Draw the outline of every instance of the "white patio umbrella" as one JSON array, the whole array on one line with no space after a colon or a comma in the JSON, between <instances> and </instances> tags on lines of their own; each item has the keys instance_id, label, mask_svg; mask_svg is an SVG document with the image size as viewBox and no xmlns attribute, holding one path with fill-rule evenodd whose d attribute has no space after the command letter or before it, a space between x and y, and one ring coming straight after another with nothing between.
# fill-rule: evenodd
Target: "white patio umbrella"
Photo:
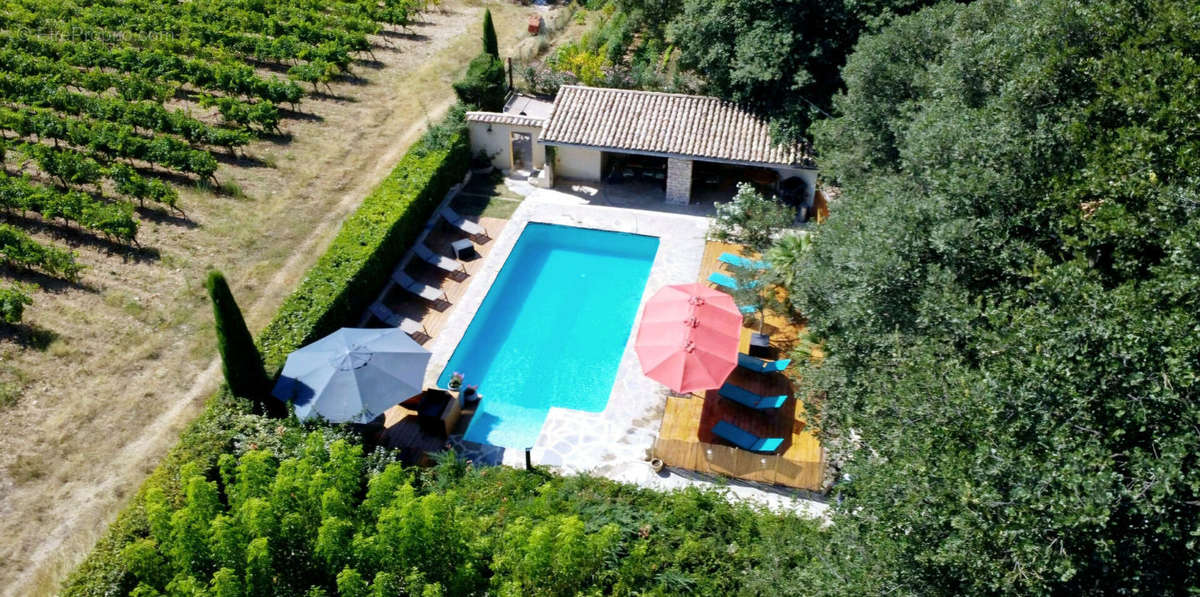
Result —
<instances>
[{"instance_id":1,"label":"white patio umbrella","mask_svg":"<svg viewBox=\"0 0 1200 597\"><path fill-rule=\"evenodd\" d=\"M318 416L332 422L369 422L391 407L421 392L430 353L397 328L377 329L344 328L290 354L272 394L281 400L293 402L298 419L304 420Z\"/></svg>"}]
</instances>

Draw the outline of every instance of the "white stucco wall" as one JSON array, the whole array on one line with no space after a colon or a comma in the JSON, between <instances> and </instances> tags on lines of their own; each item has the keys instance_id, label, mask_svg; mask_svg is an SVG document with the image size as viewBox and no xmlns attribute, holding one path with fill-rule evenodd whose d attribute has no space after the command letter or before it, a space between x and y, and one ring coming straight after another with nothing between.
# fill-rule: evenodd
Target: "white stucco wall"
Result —
<instances>
[{"instance_id":1,"label":"white stucco wall","mask_svg":"<svg viewBox=\"0 0 1200 597\"><path fill-rule=\"evenodd\" d=\"M472 156L478 155L481 149L487 153L492 159L493 166L502 170L509 170L512 166L511 143L511 133L518 132L530 134L532 138L532 147L533 167L539 169L543 167L545 162L545 147L540 142L541 128L534 127L498 124L490 124L492 130L488 132L489 124L480 122L468 122L468 127Z\"/></svg>"},{"instance_id":2,"label":"white stucco wall","mask_svg":"<svg viewBox=\"0 0 1200 597\"><path fill-rule=\"evenodd\" d=\"M798 169L774 168L779 174L781 181L787 178L794 177L800 177L807 183L805 202L808 206L812 204L818 172L818 170L812 169Z\"/></svg>"},{"instance_id":3,"label":"white stucco wall","mask_svg":"<svg viewBox=\"0 0 1200 597\"><path fill-rule=\"evenodd\" d=\"M601 181L602 152L598 150L567 146L555 146L556 158L554 171L556 177L593 182Z\"/></svg>"}]
</instances>

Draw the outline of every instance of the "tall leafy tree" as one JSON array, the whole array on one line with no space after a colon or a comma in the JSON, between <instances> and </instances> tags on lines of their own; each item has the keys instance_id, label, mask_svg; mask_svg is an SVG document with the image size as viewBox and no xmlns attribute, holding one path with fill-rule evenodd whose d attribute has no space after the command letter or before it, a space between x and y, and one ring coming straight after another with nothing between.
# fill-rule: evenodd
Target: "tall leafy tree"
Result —
<instances>
[{"instance_id":1,"label":"tall leafy tree","mask_svg":"<svg viewBox=\"0 0 1200 597\"><path fill-rule=\"evenodd\" d=\"M1200 129L1197 125L1200 38L1189 3L1106 0L1097 2L988 0L969 5L942 4L893 21L859 42L843 73L847 89L833 101L838 116L815 127L823 162L845 191L799 267L791 293L828 350L828 358L801 373L820 397L818 422L844 476L820 585L823 593L920 595L1185 594L1200 581L1200 468L1194 447L1200 436L1200 337L1200 215L1195 172L1200 171Z\"/></svg>"},{"instance_id":2,"label":"tall leafy tree","mask_svg":"<svg viewBox=\"0 0 1200 597\"><path fill-rule=\"evenodd\" d=\"M226 382L235 395L262 400L274 401L265 395L269 386L262 358L247 327L241 312L222 273L214 270L208 273L206 285L213 307L215 326Z\"/></svg>"},{"instance_id":3,"label":"tall leafy tree","mask_svg":"<svg viewBox=\"0 0 1200 597\"><path fill-rule=\"evenodd\" d=\"M811 2L783 2L776 0L683 0L681 8L670 22L666 35L679 47L681 66L697 73L703 79L705 92L742 104L770 119L780 140L799 141L807 138L809 124L831 110L830 97L841 88L840 70L861 32L886 21L896 14L903 14L932 3L927 0L830 0ZM662 4L654 0L644 0L645 5ZM634 0L625 0L624 4L639 4Z\"/></svg>"}]
</instances>

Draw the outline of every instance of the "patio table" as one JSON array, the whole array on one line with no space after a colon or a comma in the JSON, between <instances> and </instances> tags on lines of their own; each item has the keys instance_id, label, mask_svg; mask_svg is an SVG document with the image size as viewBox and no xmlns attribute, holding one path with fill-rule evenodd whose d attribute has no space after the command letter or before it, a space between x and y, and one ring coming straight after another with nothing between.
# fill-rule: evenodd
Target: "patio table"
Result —
<instances>
[{"instance_id":1,"label":"patio table","mask_svg":"<svg viewBox=\"0 0 1200 597\"><path fill-rule=\"evenodd\" d=\"M451 247L457 259L461 261L464 257L471 258L475 253L473 242L469 239L461 239L451 243Z\"/></svg>"}]
</instances>

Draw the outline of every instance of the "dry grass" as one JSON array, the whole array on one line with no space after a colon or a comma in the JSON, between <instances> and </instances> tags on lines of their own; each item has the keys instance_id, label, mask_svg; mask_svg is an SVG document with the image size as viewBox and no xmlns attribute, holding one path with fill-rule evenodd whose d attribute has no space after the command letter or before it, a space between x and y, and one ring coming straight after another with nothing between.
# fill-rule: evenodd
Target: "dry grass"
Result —
<instances>
[{"instance_id":1,"label":"dry grass","mask_svg":"<svg viewBox=\"0 0 1200 597\"><path fill-rule=\"evenodd\" d=\"M131 254L83 244L75 247L89 268L78 285L38 292L24 327L0 340L0 537L0 594L13 595L49 594L92 544L215 388L219 375L209 309L200 281L209 267L224 269L254 331L261 327L331 240L341 222L419 136L453 101L450 84L478 51L482 1L451 0L413 26L413 35L374 52L382 65L355 69L367 82L335 84L333 97L304 101L304 118L284 123L290 142L258 142L247 149L253 159L237 166L223 165L218 174L224 193L188 188L180 190L186 217L146 215L139 238L145 250ZM523 38L529 9L495 2L491 6L503 47L513 47Z\"/></svg>"}]
</instances>

